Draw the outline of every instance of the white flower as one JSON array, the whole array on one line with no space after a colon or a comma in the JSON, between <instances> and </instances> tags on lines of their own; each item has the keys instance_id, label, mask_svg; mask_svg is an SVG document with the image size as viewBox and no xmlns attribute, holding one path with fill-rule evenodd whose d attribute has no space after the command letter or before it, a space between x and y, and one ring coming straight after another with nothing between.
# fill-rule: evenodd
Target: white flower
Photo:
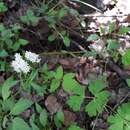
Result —
<instances>
[{"instance_id":1,"label":"white flower","mask_svg":"<svg viewBox=\"0 0 130 130\"><path fill-rule=\"evenodd\" d=\"M11 65L14 69L16 72L21 73L22 72L26 74L30 71L30 67L28 63L24 60L23 60L21 55L18 53L16 53L15 55L15 59L16 60L12 61Z\"/></svg>"},{"instance_id":2,"label":"white flower","mask_svg":"<svg viewBox=\"0 0 130 130\"><path fill-rule=\"evenodd\" d=\"M41 59L40 60L39 55L36 54L28 51L26 51L25 54L25 58L33 63L36 63L34 62L39 63Z\"/></svg>"}]
</instances>

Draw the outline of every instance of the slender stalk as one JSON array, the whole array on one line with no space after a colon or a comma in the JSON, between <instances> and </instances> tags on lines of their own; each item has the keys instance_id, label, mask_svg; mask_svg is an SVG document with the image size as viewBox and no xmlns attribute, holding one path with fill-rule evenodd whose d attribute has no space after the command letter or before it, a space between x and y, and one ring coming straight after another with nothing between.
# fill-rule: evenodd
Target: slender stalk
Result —
<instances>
[{"instance_id":1,"label":"slender stalk","mask_svg":"<svg viewBox=\"0 0 130 130\"><path fill-rule=\"evenodd\" d=\"M38 55L44 56L42 55L60 55L73 54L81 54L86 52L84 51L73 51L71 52L67 51L69 52L66 51L62 52L43 52Z\"/></svg>"},{"instance_id":2,"label":"slender stalk","mask_svg":"<svg viewBox=\"0 0 130 130\"><path fill-rule=\"evenodd\" d=\"M87 6L101 13L102 13L102 11L94 6L88 3L78 0L70 0L73 2L77 2Z\"/></svg>"}]
</instances>

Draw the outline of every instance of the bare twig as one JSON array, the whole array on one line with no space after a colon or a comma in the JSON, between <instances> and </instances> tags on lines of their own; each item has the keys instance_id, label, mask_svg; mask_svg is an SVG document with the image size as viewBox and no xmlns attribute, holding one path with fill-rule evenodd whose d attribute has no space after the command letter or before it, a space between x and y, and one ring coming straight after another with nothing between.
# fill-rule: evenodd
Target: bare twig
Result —
<instances>
[{"instance_id":1,"label":"bare twig","mask_svg":"<svg viewBox=\"0 0 130 130\"><path fill-rule=\"evenodd\" d=\"M125 96L119 103L114 106L113 111L121 104L126 100L129 95L130 97L130 92L128 92Z\"/></svg>"},{"instance_id":2,"label":"bare twig","mask_svg":"<svg viewBox=\"0 0 130 130\"><path fill-rule=\"evenodd\" d=\"M90 14L86 14L84 15L80 15L83 17L116 17L114 18L119 17L126 17L130 15L130 14L125 14L121 15L123 14L117 15L109 15L99 14L101 15L97 14L99 15Z\"/></svg>"},{"instance_id":3,"label":"bare twig","mask_svg":"<svg viewBox=\"0 0 130 130\"><path fill-rule=\"evenodd\" d=\"M110 68L111 69L117 73L122 79L130 78L130 71L123 70L117 65L112 61L110 60L109 59L107 63Z\"/></svg>"},{"instance_id":4,"label":"bare twig","mask_svg":"<svg viewBox=\"0 0 130 130\"><path fill-rule=\"evenodd\" d=\"M90 4L80 0L70 0L70 2L77 2L89 7L97 11L98 12L102 13L102 11L94 6Z\"/></svg>"}]
</instances>

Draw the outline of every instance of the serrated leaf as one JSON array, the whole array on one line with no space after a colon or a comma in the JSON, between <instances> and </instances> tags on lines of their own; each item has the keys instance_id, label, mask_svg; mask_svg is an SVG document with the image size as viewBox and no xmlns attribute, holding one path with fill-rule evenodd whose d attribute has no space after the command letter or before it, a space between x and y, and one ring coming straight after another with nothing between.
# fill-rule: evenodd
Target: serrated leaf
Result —
<instances>
[{"instance_id":1,"label":"serrated leaf","mask_svg":"<svg viewBox=\"0 0 130 130\"><path fill-rule=\"evenodd\" d=\"M57 79L53 79L50 86L50 92L55 92L58 88L59 87L61 82L59 82L61 81Z\"/></svg>"},{"instance_id":2,"label":"serrated leaf","mask_svg":"<svg viewBox=\"0 0 130 130\"><path fill-rule=\"evenodd\" d=\"M106 82L103 78L99 79L101 78L97 79L95 82L91 82L89 85L89 91L94 95L95 95L101 91L101 90L105 88L107 84L106 83Z\"/></svg>"},{"instance_id":3,"label":"serrated leaf","mask_svg":"<svg viewBox=\"0 0 130 130\"><path fill-rule=\"evenodd\" d=\"M28 125L23 119L19 117L15 117L12 122L12 130L31 130L31 129Z\"/></svg>"},{"instance_id":4,"label":"serrated leaf","mask_svg":"<svg viewBox=\"0 0 130 130\"><path fill-rule=\"evenodd\" d=\"M46 110L45 109L41 111L43 112L40 113L39 121L40 120L41 125L45 127L47 124L47 118L48 118Z\"/></svg>"},{"instance_id":5,"label":"serrated leaf","mask_svg":"<svg viewBox=\"0 0 130 130\"><path fill-rule=\"evenodd\" d=\"M129 130L130 128L130 122L129 124L130 120L130 108L129 110L130 106L130 103L126 103L122 104L119 108L118 106L117 113L113 115L111 115L108 117L108 121L110 125L109 130Z\"/></svg>"},{"instance_id":6,"label":"serrated leaf","mask_svg":"<svg viewBox=\"0 0 130 130\"><path fill-rule=\"evenodd\" d=\"M101 92L97 94L96 93L96 97L86 105L85 111L89 114L90 117L98 115L96 114L99 113L103 111L104 107L106 104L108 100L109 94L107 91L103 91Z\"/></svg>"},{"instance_id":7,"label":"serrated leaf","mask_svg":"<svg viewBox=\"0 0 130 130\"><path fill-rule=\"evenodd\" d=\"M32 107L30 106L34 103L30 100L21 98L14 106L11 111L11 114L14 115L18 115L23 112L30 107Z\"/></svg>"},{"instance_id":8,"label":"serrated leaf","mask_svg":"<svg viewBox=\"0 0 130 130\"><path fill-rule=\"evenodd\" d=\"M67 103L73 110L74 111L80 111L80 108L84 98L81 96L70 96L67 102Z\"/></svg>"},{"instance_id":9,"label":"serrated leaf","mask_svg":"<svg viewBox=\"0 0 130 130\"><path fill-rule=\"evenodd\" d=\"M2 86L2 96L3 100L5 100L10 96L11 92L11 90L10 90L13 86L17 84L18 81L14 80L13 77L9 77L4 83Z\"/></svg>"},{"instance_id":10,"label":"serrated leaf","mask_svg":"<svg viewBox=\"0 0 130 130\"><path fill-rule=\"evenodd\" d=\"M56 71L54 76L55 76L56 79L61 79L63 76L63 69L61 65L60 67L58 67Z\"/></svg>"},{"instance_id":11,"label":"serrated leaf","mask_svg":"<svg viewBox=\"0 0 130 130\"><path fill-rule=\"evenodd\" d=\"M74 79L74 74L73 73L69 73L64 75L62 84L63 88L66 92L73 92L74 89L78 86L79 88L79 86L78 82Z\"/></svg>"}]
</instances>

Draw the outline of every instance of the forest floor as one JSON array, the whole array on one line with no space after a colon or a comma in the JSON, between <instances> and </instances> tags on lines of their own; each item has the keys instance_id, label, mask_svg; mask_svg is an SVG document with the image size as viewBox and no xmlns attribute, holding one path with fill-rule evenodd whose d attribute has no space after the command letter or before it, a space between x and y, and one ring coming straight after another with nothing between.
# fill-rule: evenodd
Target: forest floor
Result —
<instances>
[{"instance_id":1,"label":"forest floor","mask_svg":"<svg viewBox=\"0 0 130 130\"><path fill-rule=\"evenodd\" d=\"M130 2L121 0L117 2L110 0L105 0L91 7L91 3L86 1L81 2L61 0L62 1L32 0L7 0L0 2L0 68L0 130L84 130L129 130L130 126L129 123L130 117L125 116L130 114L130 110L125 109L125 105L130 106L130 53L130 29L129 25L130 21ZM36 64L29 62L30 69L27 73L23 71L25 66L21 69L20 59L16 66L20 66L15 68L12 61L16 58L16 53L21 54L25 59L27 50L29 52L36 53L39 58ZM125 117L120 116L121 114ZM101 7L96 7L97 5Z\"/></svg>"}]
</instances>

